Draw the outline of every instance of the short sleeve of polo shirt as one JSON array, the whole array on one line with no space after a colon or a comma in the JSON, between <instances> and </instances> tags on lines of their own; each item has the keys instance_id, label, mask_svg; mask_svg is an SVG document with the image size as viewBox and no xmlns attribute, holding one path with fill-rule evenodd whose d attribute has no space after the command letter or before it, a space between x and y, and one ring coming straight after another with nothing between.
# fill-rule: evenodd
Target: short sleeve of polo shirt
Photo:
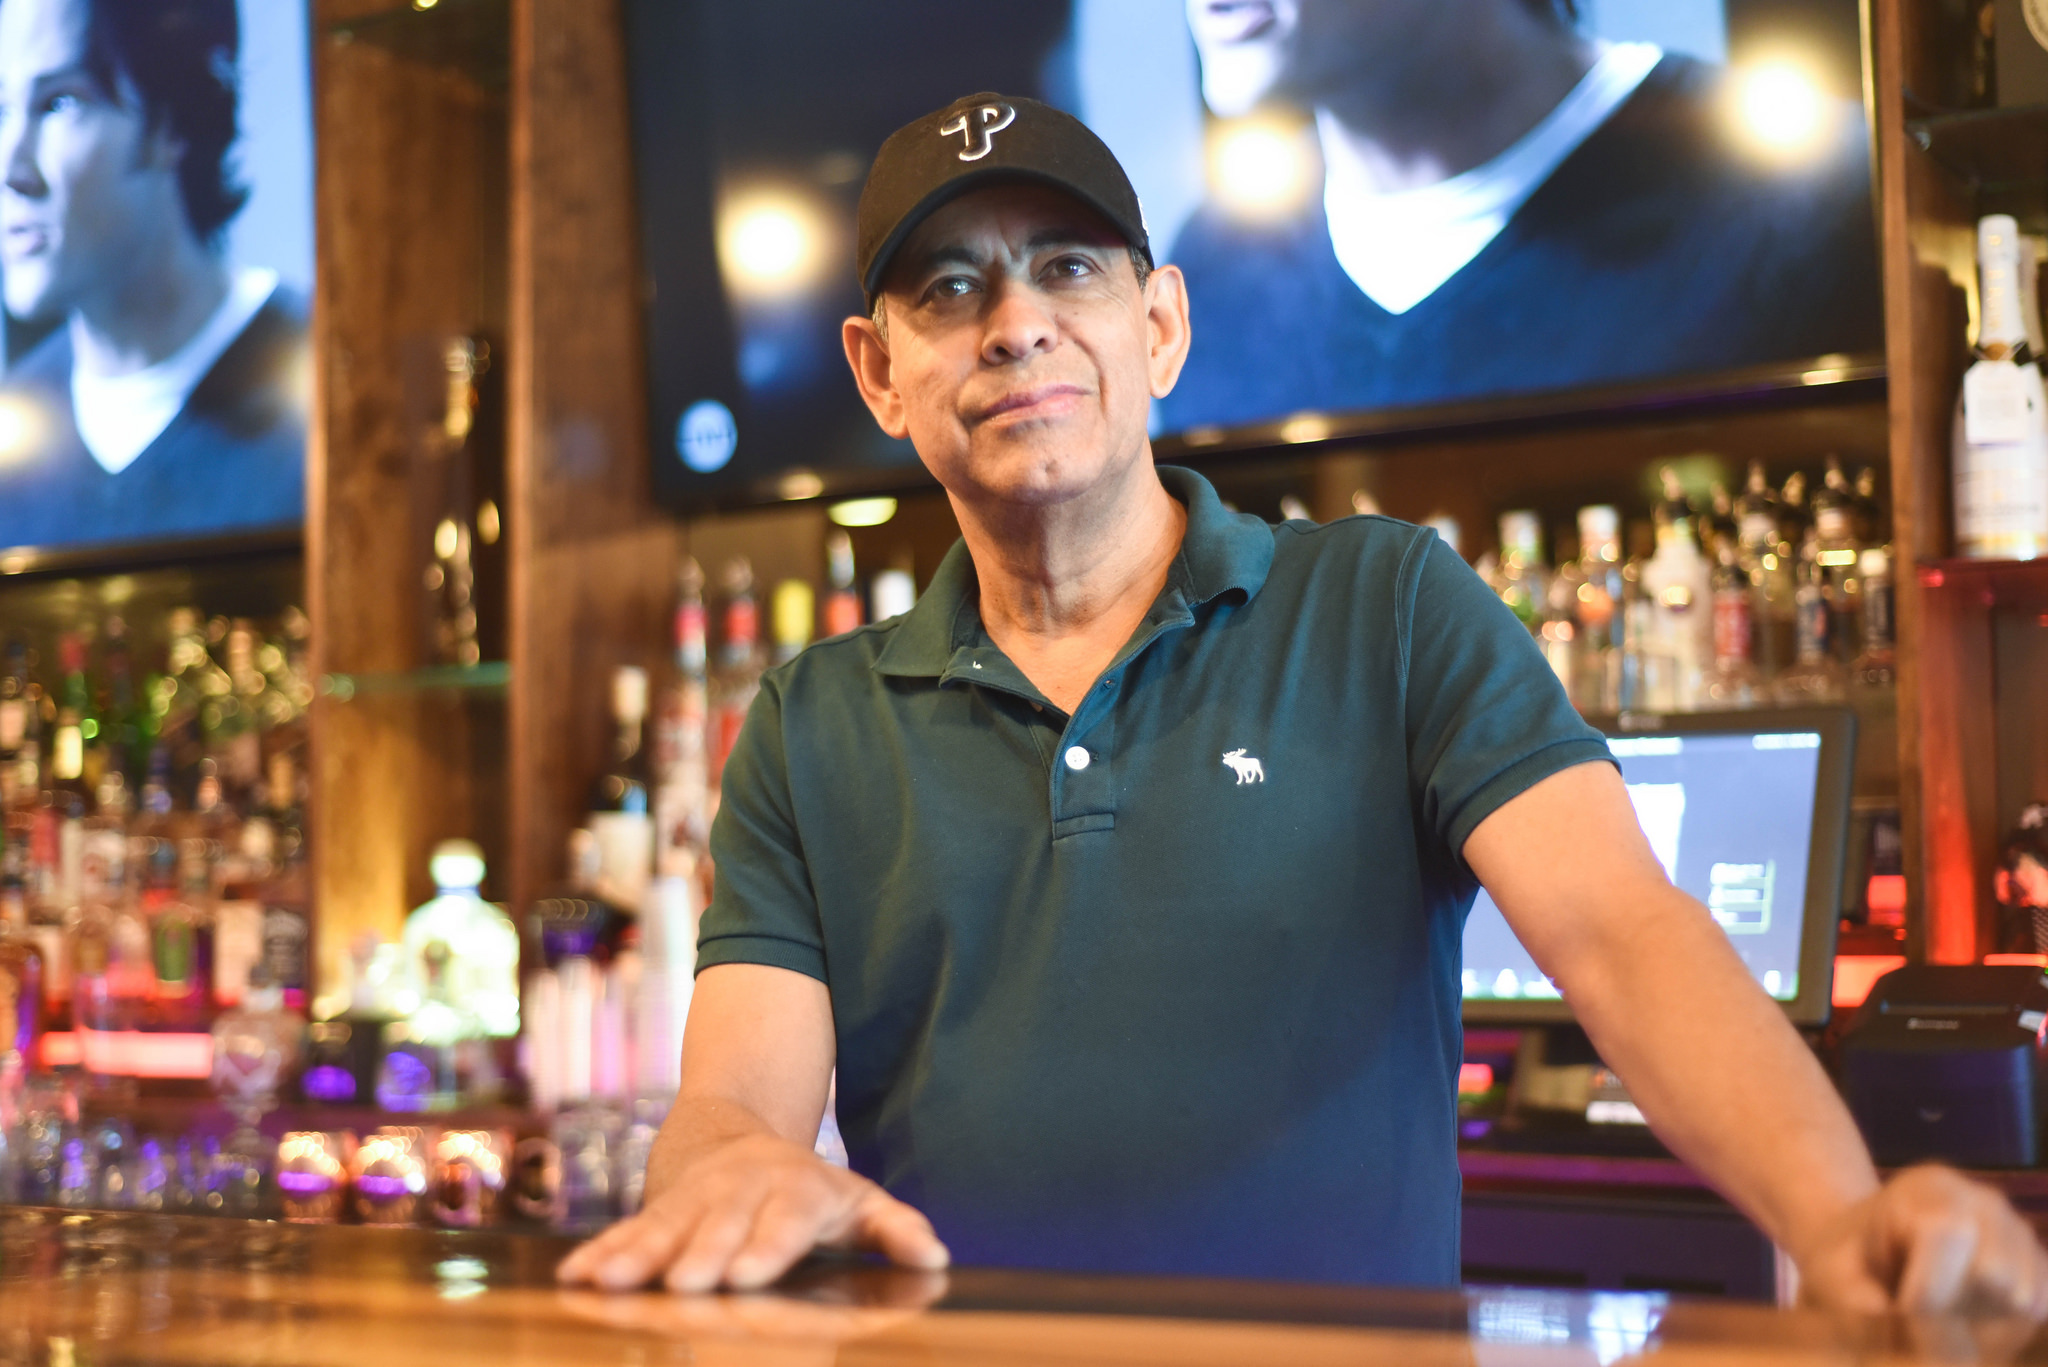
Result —
<instances>
[{"instance_id":1,"label":"short sleeve of polo shirt","mask_svg":"<svg viewBox=\"0 0 2048 1367\"><path fill-rule=\"evenodd\" d=\"M1612 759L1602 735L1580 718L1531 634L1473 570L1432 532L1423 532L1407 558L1404 575L1405 717L1411 782L1424 821L1462 865L1462 845L1490 813L1551 774L1587 762Z\"/></svg>"},{"instance_id":2,"label":"short sleeve of polo shirt","mask_svg":"<svg viewBox=\"0 0 2048 1367\"><path fill-rule=\"evenodd\" d=\"M717 885L700 924L697 971L723 963L752 963L784 968L826 981L822 928L791 802L779 683L772 673L765 677L723 770L719 810L709 838Z\"/></svg>"}]
</instances>

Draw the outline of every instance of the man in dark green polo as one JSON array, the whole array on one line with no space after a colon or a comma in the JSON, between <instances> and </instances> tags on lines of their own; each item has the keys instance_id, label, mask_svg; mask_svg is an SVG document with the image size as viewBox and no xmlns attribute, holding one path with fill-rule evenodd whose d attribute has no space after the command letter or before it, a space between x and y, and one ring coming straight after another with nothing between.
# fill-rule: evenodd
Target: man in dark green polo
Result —
<instances>
[{"instance_id":1,"label":"man in dark green polo","mask_svg":"<svg viewBox=\"0 0 2048 1367\"><path fill-rule=\"evenodd\" d=\"M1702 908L1664 878L1599 735L1579 721L1525 630L1431 532L1377 516L1275 527L1227 511L1198 475L1154 466L1146 433L1150 402L1171 390L1191 343L1180 273L1153 265L1137 200L1108 150L1071 117L1030 101L980 94L912 123L884 144L861 201L859 264L874 314L843 326L853 376L883 429L909 438L948 494L964 533L913 612L820 644L768 675L726 772L679 1098L656 1146L645 1211L572 1254L561 1275L603 1286L758 1287L817 1245L863 1245L915 1266L973 1263L1411 1285L1455 1284L1460 1193L1455 1148L1461 922L1482 882L1664 1138L1793 1255L1813 1296L1855 1308L1989 1301L2037 1314L2048 1308L2048 1258L2001 1198L1945 1169L1917 1169L1884 1186L1817 1064ZM834 1065L851 1172L811 1154Z\"/></svg>"}]
</instances>

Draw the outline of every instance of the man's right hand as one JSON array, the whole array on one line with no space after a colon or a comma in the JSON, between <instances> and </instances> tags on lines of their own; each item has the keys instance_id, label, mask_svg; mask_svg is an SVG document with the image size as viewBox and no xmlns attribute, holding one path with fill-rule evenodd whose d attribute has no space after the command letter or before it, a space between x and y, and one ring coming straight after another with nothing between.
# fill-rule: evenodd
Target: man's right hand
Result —
<instances>
[{"instance_id":1,"label":"man's right hand","mask_svg":"<svg viewBox=\"0 0 2048 1367\"><path fill-rule=\"evenodd\" d=\"M575 1249L556 1271L560 1281L622 1292L659 1281L674 1292L704 1292L715 1288L756 1289L772 1282L816 1248L871 1250L905 1267L936 1270L947 1266L950 1256L923 1215L867 1179L822 1160L809 1148L770 1134L754 1134L723 1144L687 1166L643 1211Z\"/></svg>"}]
</instances>

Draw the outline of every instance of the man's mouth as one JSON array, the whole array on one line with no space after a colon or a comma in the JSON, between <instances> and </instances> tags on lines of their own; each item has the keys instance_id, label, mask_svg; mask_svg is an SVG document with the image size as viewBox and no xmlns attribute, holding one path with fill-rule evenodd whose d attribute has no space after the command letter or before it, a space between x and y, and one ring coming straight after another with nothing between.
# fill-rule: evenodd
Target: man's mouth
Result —
<instances>
[{"instance_id":1,"label":"man's mouth","mask_svg":"<svg viewBox=\"0 0 2048 1367\"><path fill-rule=\"evenodd\" d=\"M10 224L5 227L4 233L0 233L0 248L8 259L26 259L48 250L52 235L46 226L35 224Z\"/></svg>"},{"instance_id":2,"label":"man's mouth","mask_svg":"<svg viewBox=\"0 0 2048 1367\"><path fill-rule=\"evenodd\" d=\"M1087 392L1079 386L1062 382L1014 390L981 409L976 415L977 422L985 422L1001 417L1026 418L1047 416L1064 411Z\"/></svg>"},{"instance_id":3,"label":"man's mouth","mask_svg":"<svg viewBox=\"0 0 2048 1367\"><path fill-rule=\"evenodd\" d=\"M1220 43L1240 43L1259 38L1276 22L1276 14L1271 0L1207 0L1199 15L1199 23L1205 37Z\"/></svg>"}]
</instances>

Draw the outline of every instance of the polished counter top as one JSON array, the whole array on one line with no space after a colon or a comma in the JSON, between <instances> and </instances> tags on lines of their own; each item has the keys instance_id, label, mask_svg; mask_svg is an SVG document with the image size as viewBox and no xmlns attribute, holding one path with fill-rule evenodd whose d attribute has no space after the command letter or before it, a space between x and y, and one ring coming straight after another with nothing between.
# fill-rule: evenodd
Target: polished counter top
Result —
<instances>
[{"instance_id":1,"label":"polished counter top","mask_svg":"<svg viewBox=\"0 0 2048 1367\"><path fill-rule=\"evenodd\" d=\"M0 1210L0 1364L42 1367L178 1364L193 1367L393 1367L418 1362L452 1367L694 1363L706 1367L947 1367L951 1364L1151 1365L1296 1364L1601 1364L1647 1356L1676 1363L2048 1362L2048 1335L2009 1321L1850 1320L1743 1305L1676 1300L1658 1294L1496 1290L1433 1294L1224 1282L962 1270L928 1275L857 1264L809 1263L771 1293L741 1296L606 1295L555 1288L551 1272L569 1240L483 1232L288 1225L195 1217Z\"/></svg>"}]
</instances>

